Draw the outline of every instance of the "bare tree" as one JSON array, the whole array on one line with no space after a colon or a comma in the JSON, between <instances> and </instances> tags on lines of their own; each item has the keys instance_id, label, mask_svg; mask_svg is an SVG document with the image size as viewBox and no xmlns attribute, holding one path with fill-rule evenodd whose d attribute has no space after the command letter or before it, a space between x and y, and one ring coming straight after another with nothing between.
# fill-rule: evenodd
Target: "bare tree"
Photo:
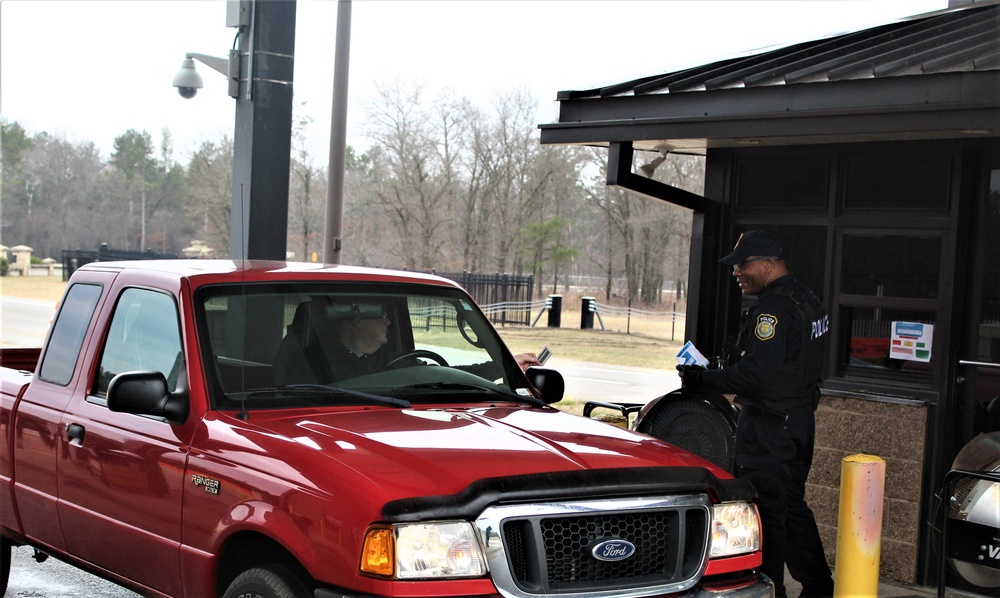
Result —
<instances>
[{"instance_id":1,"label":"bare tree","mask_svg":"<svg viewBox=\"0 0 1000 598\"><path fill-rule=\"evenodd\" d=\"M540 220L529 221L522 230L528 231L539 222L548 222L555 220L563 223L556 231L555 247L544 263L546 270L551 272L553 293L556 289L560 276L576 270L576 261L582 249L575 245L575 231L585 229L586 223L581 221L585 213L581 210L587 199L580 182L587 154L576 147L560 146L542 146L536 156L534 169L536 173L544 173L545 183L540 190ZM540 282L544 271L539 269L536 275ZM568 284L568 276L563 279ZM537 288L543 289L540 283Z\"/></svg>"},{"instance_id":2,"label":"bare tree","mask_svg":"<svg viewBox=\"0 0 1000 598\"><path fill-rule=\"evenodd\" d=\"M407 267L434 268L460 267L465 270L522 271L528 256L537 256L538 230L528 227L559 216L563 206L582 199L578 179L581 162L575 148L540 146L536 126L536 100L526 91L510 91L497 98L488 114L474 107L467 100L445 93L429 104L423 102L420 88L396 84L380 87L378 100L369 107L369 137L376 143L367 154L372 193L391 224L393 252ZM572 228L570 206L558 232ZM541 268L532 257L532 271ZM559 267L565 268L570 260L564 258ZM551 241L552 230L543 236Z\"/></svg>"},{"instance_id":3,"label":"bare tree","mask_svg":"<svg viewBox=\"0 0 1000 598\"><path fill-rule=\"evenodd\" d=\"M232 188L233 144L231 138L225 135L219 143L204 142L191 157L188 167L188 194L186 206L188 215L198 223L195 229L203 241L222 255L228 255L229 249Z\"/></svg>"},{"instance_id":4,"label":"bare tree","mask_svg":"<svg viewBox=\"0 0 1000 598\"><path fill-rule=\"evenodd\" d=\"M535 99L518 89L499 95L488 109L475 108L468 100L446 92L426 102L419 87L397 83L380 87L376 101L369 106L367 132L374 145L358 156L348 147L344 213L344 263L418 269L529 272L555 286L577 273L603 275L606 296L625 295L634 301L657 302L668 281L683 288L690 235L690 212L604 185L604 152L583 148L539 145ZM197 238L228 255L233 148L231 138L201 144L184 168L173 162L169 132L165 130L157 161L147 134L130 131L116 140L116 154L106 163L91 145L75 145L42 133L33 137L4 121L2 234L57 250L68 244L105 242L125 247L141 238L163 251L175 251ZM300 117L294 133L289 210L289 244L306 259L321 245L326 181L302 140L312 120ZM671 155L656 173L656 179L700 194L705 174L702 158ZM145 217L129 217L128 204L147 207Z\"/></svg>"},{"instance_id":5,"label":"bare tree","mask_svg":"<svg viewBox=\"0 0 1000 598\"><path fill-rule=\"evenodd\" d=\"M674 280L678 299L686 288L691 239L692 211L677 208L672 210L669 224L670 232L667 244L665 276ZM699 195L704 194L705 174L705 158L701 156L677 154L669 154L667 159L656 172L656 176L666 183Z\"/></svg>"},{"instance_id":6,"label":"bare tree","mask_svg":"<svg viewBox=\"0 0 1000 598\"><path fill-rule=\"evenodd\" d=\"M138 205L139 233L137 243L140 250L146 249L147 202L147 193L150 177L155 169L154 148L149 132L130 129L114 139L114 149L110 162L124 177L128 185L126 220L123 228L127 233L132 225L136 202ZM126 248L130 240L126 238Z\"/></svg>"},{"instance_id":7,"label":"bare tree","mask_svg":"<svg viewBox=\"0 0 1000 598\"><path fill-rule=\"evenodd\" d=\"M311 248L322 248L324 230L327 180L322 169L315 166L305 139L305 130L313 122L311 117L301 116L293 125L291 171L289 194L289 215L288 234L290 247L297 245L301 248L301 261L311 261Z\"/></svg>"},{"instance_id":8,"label":"bare tree","mask_svg":"<svg viewBox=\"0 0 1000 598\"><path fill-rule=\"evenodd\" d=\"M690 239L691 214L689 210L617 189L607 187L602 180L603 172L600 177L594 177L587 191L591 198L601 209L607 219L606 226L614 230L621 246L621 267L624 271L628 298L646 303L659 303L668 268L671 275L679 277L687 267L687 256L679 248ZM703 162L696 158L687 156L675 156L671 154L655 174L656 178L662 182L700 193L704 178ZM603 169L604 153L593 150L592 155L594 166ZM608 275L607 288L612 287L611 274L617 267L607 268Z\"/></svg>"},{"instance_id":9,"label":"bare tree","mask_svg":"<svg viewBox=\"0 0 1000 598\"><path fill-rule=\"evenodd\" d=\"M0 152L0 225L0 239L4 239L7 244L25 244L31 236L30 232L31 224L28 220L33 200L33 182L28 164L29 154L34 142L26 130L17 122L0 117L0 141L2 145Z\"/></svg>"},{"instance_id":10,"label":"bare tree","mask_svg":"<svg viewBox=\"0 0 1000 598\"><path fill-rule=\"evenodd\" d=\"M477 272L482 270L485 257L489 249L491 235L489 212L485 207L489 197L495 195L496 180L491 174L495 158L490 127L484 115L478 110L470 106L466 115L467 123L465 149L462 155L462 185L456 208L458 224L458 233L455 238L461 249L461 265L464 271Z\"/></svg>"},{"instance_id":11,"label":"bare tree","mask_svg":"<svg viewBox=\"0 0 1000 598\"><path fill-rule=\"evenodd\" d=\"M438 264L446 239L443 230L451 215L451 204L456 194L453 184L458 157L456 144L461 130L461 102L449 97L441 98L430 111L421 102L421 88L406 89L398 82L377 87L378 98L369 108L369 135L378 151L370 152L372 167L376 173L374 195L389 215L399 246L397 255L408 268L431 268Z\"/></svg>"},{"instance_id":12,"label":"bare tree","mask_svg":"<svg viewBox=\"0 0 1000 598\"><path fill-rule=\"evenodd\" d=\"M76 244L83 238L95 212L100 214L100 199L105 196L103 181L104 164L94 143L72 143L63 138L42 133L34 137L32 144L25 157L25 178L29 187L26 197L28 203L23 230L26 235L19 242L32 246L36 255L59 256L62 249ZM101 233L111 233L115 227L109 226L105 216Z\"/></svg>"},{"instance_id":13,"label":"bare tree","mask_svg":"<svg viewBox=\"0 0 1000 598\"><path fill-rule=\"evenodd\" d=\"M399 254L399 245L395 235L387 234L393 227L388 216L374 192L374 181L377 175L373 166L373 154L379 153L379 148L375 148L359 156L349 145L346 149L346 160L343 231L344 242L342 259L343 263L365 266L381 266L392 265L391 256Z\"/></svg>"},{"instance_id":14,"label":"bare tree","mask_svg":"<svg viewBox=\"0 0 1000 598\"><path fill-rule=\"evenodd\" d=\"M489 211L496 249L494 255L496 271L508 271L508 267L515 265L519 236L526 223L540 216L543 195L552 173L552 164L538 159L542 149L539 143L535 126L535 111L536 101L527 91L512 91L501 95L494 103L495 119L491 138L493 155L489 173L493 181L485 208Z\"/></svg>"},{"instance_id":15,"label":"bare tree","mask_svg":"<svg viewBox=\"0 0 1000 598\"><path fill-rule=\"evenodd\" d=\"M153 249L163 253L173 251L184 228L182 220L176 217L183 199L186 176L183 167L174 161L172 136L169 130L164 128L161 132L161 140L159 148L159 160L152 158L152 151L146 166L144 180L140 197L140 230L139 237L141 249Z\"/></svg>"}]
</instances>

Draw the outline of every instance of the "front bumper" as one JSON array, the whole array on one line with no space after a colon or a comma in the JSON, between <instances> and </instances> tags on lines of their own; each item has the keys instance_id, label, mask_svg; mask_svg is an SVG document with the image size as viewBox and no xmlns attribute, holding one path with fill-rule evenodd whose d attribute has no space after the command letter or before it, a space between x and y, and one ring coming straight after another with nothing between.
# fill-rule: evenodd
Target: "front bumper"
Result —
<instances>
[{"instance_id":1,"label":"front bumper","mask_svg":"<svg viewBox=\"0 0 1000 598\"><path fill-rule=\"evenodd\" d=\"M676 595L685 598L715 598L719 597L732 598L774 598L774 586L770 578L762 573L754 571L747 574L723 579L715 578L704 580L687 592Z\"/></svg>"},{"instance_id":2,"label":"front bumper","mask_svg":"<svg viewBox=\"0 0 1000 598\"><path fill-rule=\"evenodd\" d=\"M757 572L752 572L745 575L723 578L713 578L709 580L704 580L694 587L684 592L652 596L648 598L774 598L774 586L770 579L764 574ZM371 595L331 590L322 588L315 591L314 598L378 598ZM449 597L452 598L506 598L500 594L493 594L470 597ZM619 594L613 590L609 590L606 598L614 598ZM558 594L553 594L550 598L558 598Z\"/></svg>"}]
</instances>

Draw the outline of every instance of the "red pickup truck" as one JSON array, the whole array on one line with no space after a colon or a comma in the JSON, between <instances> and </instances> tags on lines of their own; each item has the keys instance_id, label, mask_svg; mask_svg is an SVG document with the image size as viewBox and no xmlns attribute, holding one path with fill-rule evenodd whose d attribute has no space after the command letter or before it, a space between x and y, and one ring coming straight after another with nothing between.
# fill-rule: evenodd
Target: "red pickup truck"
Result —
<instances>
[{"instance_id":1,"label":"red pickup truck","mask_svg":"<svg viewBox=\"0 0 1000 598\"><path fill-rule=\"evenodd\" d=\"M29 545L148 596L308 597L327 598L466 596L515 597L772 596L770 580L758 573L761 541L753 488L703 459L654 438L553 409L563 392L562 377L552 369L520 367L469 295L449 280L413 273L292 263L179 260L88 264L73 273L42 350L5 352L0 387L0 524L4 562L9 563L11 546ZM358 352L338 342L345 330L375 329L378 350Z\"/></svg>"}]
</instances>

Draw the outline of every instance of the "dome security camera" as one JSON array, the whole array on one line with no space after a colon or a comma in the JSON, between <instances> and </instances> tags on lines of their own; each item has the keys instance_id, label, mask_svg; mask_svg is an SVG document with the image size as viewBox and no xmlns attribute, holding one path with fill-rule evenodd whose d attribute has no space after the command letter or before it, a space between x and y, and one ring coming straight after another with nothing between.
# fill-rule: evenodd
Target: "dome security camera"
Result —
<instances>
[{"instance_id":1,"label":"dome security camera","mask_svg":"<svg viewBox=\"0 0 1000 598\"><path fill-rule=\"evenodd\" d=\"M177 88L180 95L185 99L189 99L195 96L198 89L203 88L203 81L201 76L195 69L193 58L185 58L182 63L181 70L173 77L173 86Z\"/></svg>"}]
</instances>

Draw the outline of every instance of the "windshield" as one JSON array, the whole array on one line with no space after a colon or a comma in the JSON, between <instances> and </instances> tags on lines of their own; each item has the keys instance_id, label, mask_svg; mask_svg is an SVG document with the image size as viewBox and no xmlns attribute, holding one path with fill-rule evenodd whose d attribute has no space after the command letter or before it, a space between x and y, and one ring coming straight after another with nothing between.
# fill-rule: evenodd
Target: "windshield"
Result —
<instances>
[{"instance_id":1,"label":"windshield","mask_svg":"<svg viewBox=\"0 0 1000 598\"><path fill-rule=\"evenodd\" d=\"M198 318L214 408L261 409L311 407L321 404L370 404L401 405L414 402L493 401L527 395L525 379L493 329L467 295L456 289L398 284L333 284L329 283L251 284L204 287L197 295Z\"/></svg>"}]
</instances>

